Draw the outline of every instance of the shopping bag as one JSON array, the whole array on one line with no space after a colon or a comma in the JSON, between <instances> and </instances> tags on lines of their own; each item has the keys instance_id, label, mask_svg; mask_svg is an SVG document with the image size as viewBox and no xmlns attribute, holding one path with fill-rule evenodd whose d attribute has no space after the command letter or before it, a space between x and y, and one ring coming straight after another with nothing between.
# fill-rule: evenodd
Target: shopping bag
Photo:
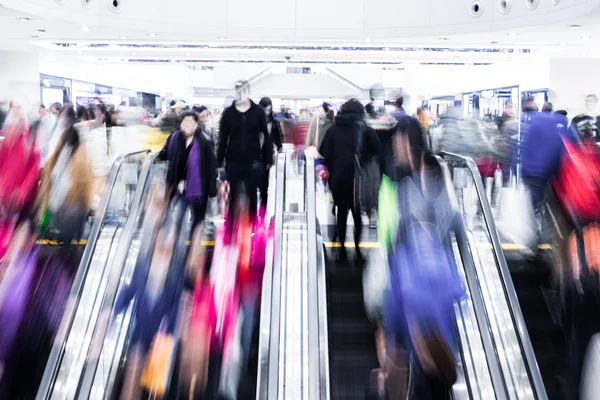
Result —
<instances>
[{"instance_id":1,"label":"shopping bag","mask_svg":"<svg viewBox=\"0 0 600 400\"><path fill-rule=\"evenodd\" d=\"M585 356L580 387L580 400L596 400L600 391L600 381L598 378L600 375L600 333L597 333L590 339Z\"/></svg>"},{"instance_id":2,"label":"shopping bag","mask_svg":"<svg viewBox=\"0 0 600 400\"><path fill-rule=\"evenodd\" d=\"M140 383L141 387L150 393L150 398L163 397L168 390L172 372L176 356L177 346L177 341L172 334L166 334L162 329L156 335L152 343L141 378Z\"/></svg>"},{"instance_id":3,"label":"shopping bag","mask_svg":"<svg viewBox=\"0 0 600 400\"><path fill-rule=\"evenodd\" d=\"M382 250L386 252L392 242L398 225L398 205L397 186L385 175L383 175L379 189L378 210L377 214L378 218L378 236Z\"/></svg>"},{"instance_id":4,"label":"shopping bag","mask_svg":"<svg viewBox=\"0 0 600 400\"><path fill-rule=\"evenodd\" d=\"M515 187L502 188L500 193L500 208L496 226L501 238L505 241L510 243L523 245L536 253L538 242L537 231L536 227L538 226L533 207L528 190L522 185Z\"/></svg>"},{"instance_id":5,"label":"shopping bag","mask_svg":"<svg viewBox=\"0 0 600 400\"><path fill-rule=\"evenodd\" d=\"M374 323L380 322L383 318L383 308L384 296L390 282L388 262L386 253L381 249L372 250L367 261L367 266L363 274L363 288L364 304L365 310L370 320Z\"/></svg>"},{"instance_id":6,"label":"shopping bag","mask_svg":"<svg viewBox=\"0 0 600 400\"><path fill-rule=\"evenodd\" d=\"M5 361L16 339L20 325L26 311L35 272L38 249L34 249L27 256L22 258L17 257L19 269L8 286L0 312L0 361Z\"/></svg>"}]
</instances>

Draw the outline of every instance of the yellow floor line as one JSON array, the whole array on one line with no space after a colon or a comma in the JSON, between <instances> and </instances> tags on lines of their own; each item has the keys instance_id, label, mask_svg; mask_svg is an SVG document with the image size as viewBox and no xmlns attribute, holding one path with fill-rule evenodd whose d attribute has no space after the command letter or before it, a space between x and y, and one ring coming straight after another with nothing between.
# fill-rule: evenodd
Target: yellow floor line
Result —
<instances>
[{"instance_id":1,"label":"yellow floor line","mask_svg":"<svg viewBox=\"0 0 600 400\"><path fill-rule=\"evenodd\" d=\"M524 245L507 243L503 243L502 246L503 250L508 251L519 251L527 249L528 247ZM359 245L360 248L379 248L379 242L361 242ZM325 247L330 248L340 248L342 243L338 242L324 242ZM552 246L548 244L542 244L538 246L540 250L551 250ZM355 244L352 242L346 242L345 245L348 248L354 248Z\"/></svg>"}]
</instances>

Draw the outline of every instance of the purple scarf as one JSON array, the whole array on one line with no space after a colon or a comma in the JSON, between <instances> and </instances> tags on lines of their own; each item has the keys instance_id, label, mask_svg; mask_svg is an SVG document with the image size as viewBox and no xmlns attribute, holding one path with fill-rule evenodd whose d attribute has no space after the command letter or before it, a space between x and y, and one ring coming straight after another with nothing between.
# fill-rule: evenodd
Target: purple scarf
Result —
<instances>
[{"instance_id":1,"label":"purple scarf","mask_svg":"<svg viewBox=\"0 0 600 400\"><path fill-rule=\"evenodd\" d=\"M191 204L195 204L202 203L203 199L202 186L202 181L200 171L200 152L198 139L194 137L192 148L189 156L186 180L186 200ZM196 134L203 134L199 130Z\"/></svg>"}]
</instances>

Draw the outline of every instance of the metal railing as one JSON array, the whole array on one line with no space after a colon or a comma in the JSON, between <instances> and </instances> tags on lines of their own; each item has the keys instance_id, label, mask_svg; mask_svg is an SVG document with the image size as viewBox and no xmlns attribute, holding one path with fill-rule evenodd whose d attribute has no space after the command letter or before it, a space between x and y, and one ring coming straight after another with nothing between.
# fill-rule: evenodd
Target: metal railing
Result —
<instances>
[{"instance_id":1,"label":"metal railing","mask_svg":"<svg viewBox=\"0 0 600 400\"><path fill-rule=\"evenodd\" d=\"M112 195L116 185L118 177L125 160L130 157L149 153L148 149L119 156L115 161L110 169L101 202L98 208L96 217L92 226L85 249L70 292L61 323L56 336L55 342L52 348L36 398L38 400L48 399L52 391L52 385L57 375L61 359L65 352L66 342L72 327L76 311L80 301L83 288L83 284L87 276L90 265L104 222Z\"/></svg>"},{"instance_id":2,"label":"metal railing","mask_svg":"<svg viewBox=\"0 0 600 400\"><path fill-rule=\"evenodd\" d=\"M458 160L467 167L473 178L473 184L481 209L482 215L490 241L502 287L508 306L513 325L516 329L516 335L520 345L521 352L524 357L529 379L533 386L535 398L542 400L547 400L546 391L536 359L516 293L496 228L491 208L487 198L479 170L476 164L471 158L447 152L442 152L443 159ZM495 331L493 332L497 353L502 347L500 341L501 332ZM499 326L500 330L506 327Z\"/></svg>"},{"instance_id":3,"label":"metal railing","mask_svg":"<svg viewBox=\"0 0 600 400\"><path fill-rule=\"evenodd\" d=\"M327 306L325 274L325 263L322 239L319 233L316 208L315 158L306 151L305 170L306 205L307 219L308 253L308 294L309 350L309 358L308 371L310 375L309 384L309 398L314 399L329 400L330 396L329 377L329 350L327 324Z\"/></svg>"}]
</instances>

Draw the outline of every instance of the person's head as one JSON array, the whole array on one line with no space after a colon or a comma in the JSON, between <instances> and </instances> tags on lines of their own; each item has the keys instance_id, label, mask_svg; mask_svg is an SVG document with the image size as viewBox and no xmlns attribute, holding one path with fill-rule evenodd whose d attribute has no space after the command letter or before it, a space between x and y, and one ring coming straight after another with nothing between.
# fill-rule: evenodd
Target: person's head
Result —
<instances>
[{"instance_id":1,"label":"person's head","mask_svg":"<svg viewBox=\"0 0 600 400\"><path fill-rule=\"evenodd\" d=\"M424 108L420 107L417 110L417 117L423 128L427 128L430 126L430 122L427 113Z\"/></svg>"},{"instance_id":2,"label":"person's head","mask_svg":"<svg viewBox=\"0 0 600 400\"><path fill-rule=\"evenodd\" d=\"M49 115L49 113L45 106L44 105L40 105L39 110L39 114L40 118L43 118Z\"/></svg>"},{"instance_id":3,"label":"person's head","mask_svg":"<svg viewBox=\"0 0 600 400\"><path fill-rule=\"evenodd\" d=\"M72 146L74 152L77 149L80 143L80 137L78 132L74 125L77 121L77 118L75 112L72 107L64 107L59 114L59 118L61 122L60 126L64 129L60 140L60 144L58 147L61 149L66 145Z\"/></svg>"},{"instance_id":4,"label":"person's head","mask_svg":"<svg viewBox=\"0 0 600 400\"><path fill-rule=\"evenodd\" d=\"M542 112L551 112L553 111L553 107L552 103L548 102L544 102L543 106L542 107Z\"/></svg>"},{"instance_id":5,"label":"person's head","mask_svg":"<svg viewBox=\"0 0 600 400\"><path fill-rule=\"evenodd\" d=\"M268 97L264 97L259 101L259 105L263 108L267 121L271 121L274 119L273 112L273 107L271 99Z\"/></svg>"},{"instance_id":6,"label":"person's head","mask_svg":"<svg viewBox=\"0 0 600 400\"><path fill-rule=\"evenodd\" d=\"M55 114L59 113L62 109L63 108L61 103L57 102L53 102L49 108L49 112L53 114Z\"/></svg>"},{"instance_id":7,"label":"person's head","mask_svg":"<svg viewBox=\"0 0 600 400\"><path fill-rule=\"evenodd\" d=\"M202 125L207 126L209 126L210 122L210 115L211 117L210 110L205 106L193 106L193 111L198 115L199 121Z\"/></svg>"},{"instance_id":8,"label":"person's head","mask_svg":"<svg viewBox=\"0 0 600 400\"><path fill-rule=\"evenodd\" d=\"M505 105L503 115L509 117L513 115L513 109L512 104L508 103L506 104Z\"/></svg>"},{"instance_id":9,"label":"person's head","mask_svg":"<svg viewBox=\"0 0 600 400\"><path fill-rule=\"evenodd\" d=\"M280 105L280 111L281 113L285 113L287 112L287 108L285 104L281 104L283 105Z\"/></svg>"},{"instance_id":10,"label":"person's head","mask_svg":"<svg viewBox=\"0 0 600 400\"><path fill-rule=\"evenodd\" d=\"M185 137L190 137L194 135L198 127L199 120L198 116L195 112L191 111L185 111L181 116L181 120L180 129Z\"/></svg>"},{"instance_id":11,"label":"person's head","mask_svg":"<svg viewBox=\"0 0 600 400\"><path fill-rule=\"evenodd\" d=\"M402 108L404 103L404 99L403 96L401 96L397 98L394 104L397 109L401 109Z\"/></svg>"},{"instance_id":12,"label":"person's head","mask_svg":"<svg viewBox=\"0 0 600 400\"><path fill-rule=\"evenodd\" d=\"M529 96L523 101L522 110L525 112L529 112L538 111L539 109L538 105L536 104L535 99L533 96Z\"/></svg>"},{"instance_id":13,"label":"person's head","mask_svg":"<svg viewBox=\"0 0 600 400\"><path fill-rule=\"evenodd\" d=\"M568 114L566 110L557 110L556 113L561 115L565 117L567 117Z\"/></svg>"},{"instance_id":14,"label":"person's head","mask_svg":"<svg viewBox=\"0 0 600 400\"><path fill-rule=\"evenodd\" d=\"M370 101L369 103L373 108L375 104L375 102L374 98L370 98Z\"/></svg>"},{"instance_id":15,"label":"person's head","mask_svg":"<svg viewBox=\"0 0 600 400\"><path fill-rule=\"evenodd\" d=\"M335 116L335 112L332 105L330 103L324 102L323 101L322 107L325 114L327 118L328 119L332 121L334 120Z\"/></svg>"},{"instance_id":16,"label":"person's head","mask_svg":"<svg viewBox=\"0 0 600 400\"><path fill-rule=\"evenodd\" d=\"M355 99L351 99L346 102L342 107L341 111L341 115L357 115L361 117L362 118L364 118L365 114L365 107L359 101Z\"/></svg>"},{"instance_id":17,"label":"person's head","mask_svg":"<svg viewBox=\"0 0 600 400\"><path fill-rule=\"evenodd\" d=\"M598 97L598 96L594 94L590 94L586 96L586 98L585 103L587 112L592 115L595 115L597 111Z\"/></svg>"},{"instance_id":18,"label":"person's head","mask_svg":"<svg viewBox=\"0 0 600 400\"><path fill-rule=\"evenodd\" d=\"M178 117L181 117L184 112L185 112L187 108L187 104L185 102L181 101L177 101L170 107L175 113Z\"/></svg>"}]
</instances>

